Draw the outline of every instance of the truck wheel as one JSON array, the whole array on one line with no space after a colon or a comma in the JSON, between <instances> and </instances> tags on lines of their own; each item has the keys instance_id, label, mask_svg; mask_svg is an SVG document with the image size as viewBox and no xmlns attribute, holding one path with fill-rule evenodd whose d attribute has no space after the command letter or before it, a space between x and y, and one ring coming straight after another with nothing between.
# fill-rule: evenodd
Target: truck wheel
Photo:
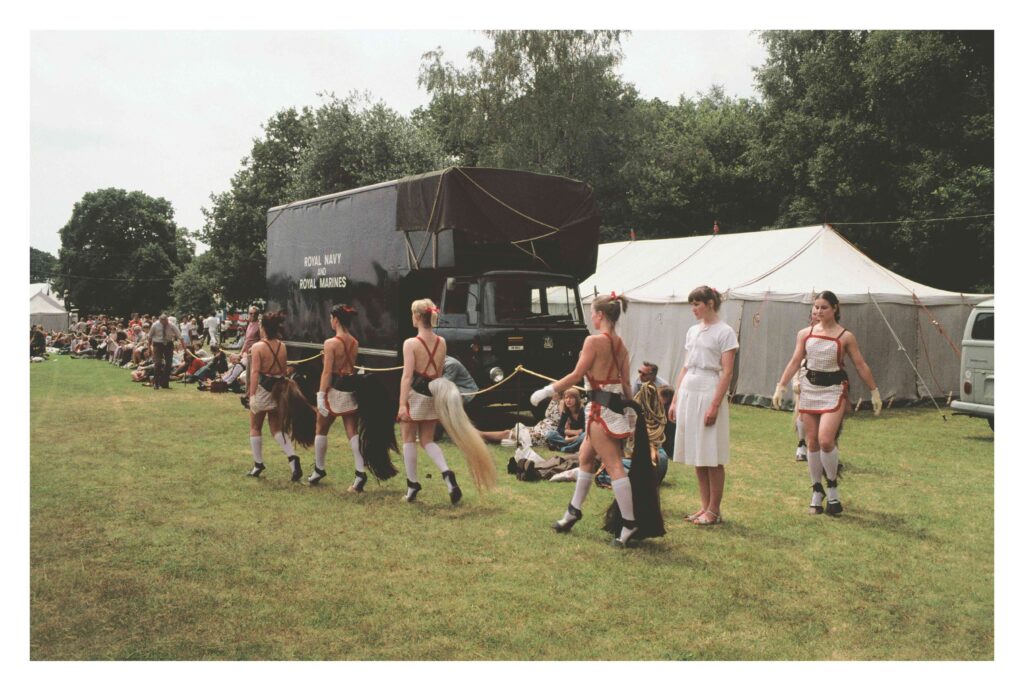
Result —
<instances>
[{"instance_id":1,"label":"truck wheel","mask_svg":"<svg viewBox=\"0 0 1024 691\"><path fill-rule=\"evenodd\" d=\"M994 417L992 418L988 418L988 423L992 431L994 431Z\"/></svg>"}]
</instances>

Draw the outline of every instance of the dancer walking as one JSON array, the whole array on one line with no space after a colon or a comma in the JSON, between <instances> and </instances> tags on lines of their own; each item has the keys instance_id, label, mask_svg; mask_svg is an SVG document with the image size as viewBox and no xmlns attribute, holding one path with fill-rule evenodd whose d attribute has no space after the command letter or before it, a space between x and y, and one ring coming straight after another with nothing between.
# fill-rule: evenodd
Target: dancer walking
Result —
<instances>
[{"instance_id":1,"label":"dancer walking","mask_svg":"<svg viewBox=\"0 0 1024 691\"><path fill-rule=\"evenodd\" d=\"M413 503L423 486L418 482L416 441L418 436L420 445L442 473L452 505L458 503L463 495L454 473L448 466L441 448L434 440L435 427L440 420L456 445L465 456L476 487L486 489L494 486L496 475L493 462L478 431L473 427L466 415L458 389L453 383L442 376L446 352L446 341L434 332L439 311L431 299L419 299L411 304L412 323L418 334L403 343L403 371L400 388L398 417L401 427L403 454L407 477L407 492L403 500Z\"/></svg>"},{"instance_id":2,"label":"dancer walking","mask_svg":"<svg viewBox=\"0 0 1024 691\"><path fill-rule=\"evenodd\" d=\"M627 298L613 294L595 297L591 309L591 325L600 333L586 337L575 369L563 378L533 393L530 400L535 407L556 393L565 392L585 376L590 390L590 401L585 408L586 430L579 454L580 463L575 490L564 516L552 525L555 532L568 533L583 516L581 508L593 482L599 457L612 481L612 487L621 515L622 527L618 536L613 539L613 545L625 547L637 530L631 484L622 463L622 442L634 430L637 415L632 406L632 392L628 375L630 371L629 354L622 340L615 332L616 323L628 305Z\"/></svg>"},{"instance_id":3,"label":"dancer walking","mask_svg":"<svg viewBox=\"0 0 1024 691\"><path fill-rule=\"evenodd\" d=\"M265 313L260 323L260 340L251 349L250 369L247 378L247 395L242 401L250 410L250 443L254 460L253 468L246 475L258 478L265 468L262 451L262 429L265 418L269 424L271 434L287 457L292 471L291 480L296 483L302 476L300 460L292 444L293 436L304 448L313 444L316 412L308 403L296 384L286 377L287 356L286 347L279 339L283 325L284 315L278 311Z\"/></svg>"},{"instance_id":4,"label":"dancer walking","mask_svg":"<svg viewBox=\"0 0 1024 691\"><path fill-rule=\"evenodd\" d=\"M845 356L849 356L862 380L869 388L875 416L881 412L881 398L870 368L864 360L854 334L840 325L840 307L838 299L831 291L823 291L814 299L812 325L798 332L795 351L776 387L772 402L773 408L780 409L787 382L799 369L800 377L799 408L806 436L808 469L812 483L812 494L809 513L839 515L843 510L838 491L838 451L836 441L847 405L849 385L848 376L843 366ZM828 489L826 507L821 506L826 494L820 483L824 473Z\"/></svg>"}]
</instances>

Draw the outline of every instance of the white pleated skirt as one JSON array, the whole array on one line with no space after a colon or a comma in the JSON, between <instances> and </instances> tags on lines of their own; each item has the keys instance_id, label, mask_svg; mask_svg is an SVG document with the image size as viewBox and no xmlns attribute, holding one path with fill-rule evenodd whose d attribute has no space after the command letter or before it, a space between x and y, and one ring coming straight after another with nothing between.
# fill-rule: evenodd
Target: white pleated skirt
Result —
<instances>
[{"instance_id":1,"label":"white pleated skirt","mask_svg":"<svg viewBox=\"0 0 1024 691\"><path fill-rule=\"evenodd\" d=\"M674 460L695 466L710 467L727 464L729 460L729 404L724 400L719 408L716 423L710 427L704 425L704 418L711 405L719 380L719 374L708 370L689 370L683 380L680 389L676 412L677 420Z\"/></svg>"}]
</instances>

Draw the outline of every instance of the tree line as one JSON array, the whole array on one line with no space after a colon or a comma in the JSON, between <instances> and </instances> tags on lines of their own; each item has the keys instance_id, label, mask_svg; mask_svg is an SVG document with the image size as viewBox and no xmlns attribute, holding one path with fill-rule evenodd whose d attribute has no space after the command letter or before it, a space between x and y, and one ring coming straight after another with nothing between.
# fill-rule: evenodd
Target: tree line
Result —
<instances>
[{"instance_id":1,"label":"tree line","mask_svg":"<svg viewBox=\"0 0 1024 691\"><path fill-rule=\"evenodd\" d=\"M718 87L673 103L644 98L620 74L623 31L488 31L491 47L472 50L467 68L456 68L439 48L423 55L418 81L431 100L406 117L366 94L322 95L319 107L286 108L270 116L225 191L212 195L201 228L193 235L211 248L196 258L189 233L175 225L169 203L135 192L101 190L85 195L62 230L55 282L79 308L156 310L173 304L178 310L203 311L219 300L238 305L264 296L267 209L281 204L455 165L515 168L582 179L594 188L602 215L602 241L625 239L632 229L640 239L708 234L716 222L724 233L831 223L856 245L885 266L916 281L950 290L987 292L993 290L993 164L994 154L993 31L769 31L759 33L768 57L754 72L759 99L733 98ZM82 278L107 273L124 280L105 283Z\"/></svg>"}]
</instances>

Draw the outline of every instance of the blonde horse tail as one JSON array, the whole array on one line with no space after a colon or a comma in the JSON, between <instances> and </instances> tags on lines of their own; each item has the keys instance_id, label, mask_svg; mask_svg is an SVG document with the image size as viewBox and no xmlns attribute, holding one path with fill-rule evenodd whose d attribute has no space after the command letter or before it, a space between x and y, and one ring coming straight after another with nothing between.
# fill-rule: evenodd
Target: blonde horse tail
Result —
<instances>
[{"instance_id":1,"label":"blonde horse tail","mask_svg":"<svg viewBox=\"0 0 1024 691\"><path fill-rule=\"evenodd\" d=\"M464 409L461 396L455 384L440 376L429 383L429 388L434 400L436 410L441 423L465 458L474 483L478 490L486 490L495 488L497 475L492 457L486 446L482 437L467 416Z\"/></svg>"}]
</instances>

